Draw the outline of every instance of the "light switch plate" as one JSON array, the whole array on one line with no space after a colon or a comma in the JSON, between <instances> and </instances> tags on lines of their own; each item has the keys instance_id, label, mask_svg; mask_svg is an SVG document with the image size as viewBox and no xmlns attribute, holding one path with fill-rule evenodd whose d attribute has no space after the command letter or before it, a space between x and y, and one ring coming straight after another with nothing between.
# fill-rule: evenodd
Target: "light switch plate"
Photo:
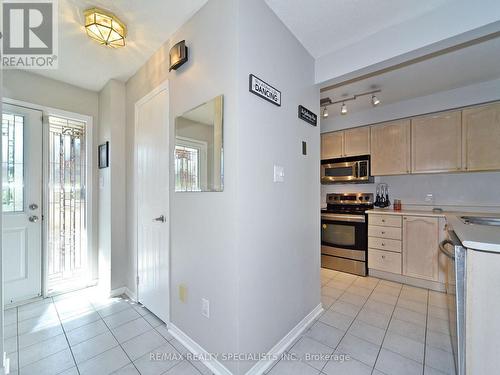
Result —
<instances>
[{"instance_id":1,"label":"light switch plate","mask_svg":"<svg viewBox=\"0 0 500 375\"><path fill-rule=\"evenodd\" d=\"M274 182L279 183L285 182L284 181L284 167L279 165L274 165Z\"/></svg>"}]
</instances>

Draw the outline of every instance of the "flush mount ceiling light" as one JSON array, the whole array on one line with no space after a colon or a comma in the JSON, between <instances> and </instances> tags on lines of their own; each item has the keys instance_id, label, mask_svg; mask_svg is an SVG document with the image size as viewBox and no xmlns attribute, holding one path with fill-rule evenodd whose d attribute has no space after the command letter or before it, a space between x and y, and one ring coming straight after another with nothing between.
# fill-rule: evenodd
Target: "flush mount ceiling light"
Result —
<instances>
[{"instance_id":1,"label":"flush mount ceiling light","mask_svg":"<svg viewBox=\"0 0 500 375\"><path fill-rule=\"evenodd\" d=\"M371 104L375 107L379 105L381 101L375 94L381 92L381 89L375 89L370 91L357 94L348 97L344 97L337 101L333 101L328 97L320 99L320 106L324 108L323 117L328 117L327 107L328 106L334 104L342 103L340 113L343 115L347 114L348 110L345 102L349 101L353 101L362 96L371 95ZM327 115L325 116L326 111Z\"/></svg>"},{"instance_id":2,"label":"flush mount ceiling light","mask_svg":"<svg viewBox=\"0 0 500 375\"><path fill-rule=\"evenodd\" d=\"M113 14L107 11L97 8L92 8L84 11L86 33L91 38L95 40L100 44L115 48L121 47L125 46L125 39L127 32L126 26Z\"/></svg>"}]
</instances>

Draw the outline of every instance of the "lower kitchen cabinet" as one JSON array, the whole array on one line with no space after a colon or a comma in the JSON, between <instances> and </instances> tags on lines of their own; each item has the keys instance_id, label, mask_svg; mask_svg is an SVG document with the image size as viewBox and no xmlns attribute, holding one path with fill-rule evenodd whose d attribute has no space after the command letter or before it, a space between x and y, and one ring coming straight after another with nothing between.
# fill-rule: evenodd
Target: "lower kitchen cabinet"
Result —
<instances>
[{"instance_id":1,"label":"lower kitchen cabinet","mask_svg":"<svg viewBox=\"0 0 500 375\"><path fill-rule=\"evenodd\" d=\"M392 273L401 274L401 254L389 251L378 250L374 249L369 249L368 258L368 263L370 268Z\"/></svg>"},{"instance_id":2,"label":"lower kitchen cabinet","mask_svg":"<svg viewBox=\"0 0 500 375\"><path fill-rule=\"evenodd\" d=\"M403 245L402 268L403 275L433 281L438 281L439 267L439 219L435 217L409 216L403 216Z\"/></svg>"}]
</instances>

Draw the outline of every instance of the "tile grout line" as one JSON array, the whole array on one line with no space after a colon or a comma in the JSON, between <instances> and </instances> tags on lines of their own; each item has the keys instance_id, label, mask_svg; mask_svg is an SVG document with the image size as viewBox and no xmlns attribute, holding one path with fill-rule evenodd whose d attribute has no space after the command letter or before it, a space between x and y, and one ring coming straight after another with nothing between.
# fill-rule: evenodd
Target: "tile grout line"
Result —
<instances>
[{"instance_id":1,"label":"tile grout line","mask_svg":"<svg viewBox=\"0 0 500 375\"><path fill-rule=\"evenodd\" d=\"M344 334L339 341L334 350L332 353L333 355L344 338L347 334L348 331L362 310L368 301L370 297L373 293L375 289L378 285L379 285L380 281L379 279L377 283L371 291L369 295L367 296L365 301L359 310L356 314L347 328ZM347 291L354 283L356 279L354 279L349 286L349 287L344 290L344 291L334 303L335 304ZM324 368L328 365L328 360L323 366L319 372L323 373ZM357 360L360 362L364 364L366 364L364 362Z\"/></svg>"},{"instance_id":2,"label":"tile grout line","mask_svg":"<svg viewBox=\"0 0 500 375\"><path fill-rule=\"evenodd\" d=\"M402 284L398 294L398 297L395 304L392 312L389 319L386 329L385 328L384 336L380 345L374 364L372 368L371 375L376 369L376 364L377 364L380 353L383 347L383 344L387 335L387 333L389 329L389 327L394 315L394 312L396 308L404 285ZM378 368L377 371L379 371Z\"/></svg>"},{"instance_id":3,"label":"tile grout line","mask_svg":"<svg viewBox=\"0 0 500 375\"><path fill-rule=\"evenodd\" d=\"M428 289L427 296L426 322L425 326L424 343L423 363L422 374L422 375L426 374L425 373L426 355L427 349L427 338L428 322L429 318L430 302L430 292Z\"/></svg>"},{"instance_id":4,"label":"tile grout line","mask_svg":"<svg viewBox=\"0 0 500 375\"><path fill-rule=\"evenodd\" d=\"M49 297L54 305L54 308L56 311L57 316L64 335L69 349L74 362L74 364L78 374L80 375L80 371L77 365L76 359L75 359L72 348L70 344L67 336L66 331L63 325L55 302L53 297ZM67 370L69 369L64 369L66 370L60 371L62 372Z\"/></svg>"}]
</instances>

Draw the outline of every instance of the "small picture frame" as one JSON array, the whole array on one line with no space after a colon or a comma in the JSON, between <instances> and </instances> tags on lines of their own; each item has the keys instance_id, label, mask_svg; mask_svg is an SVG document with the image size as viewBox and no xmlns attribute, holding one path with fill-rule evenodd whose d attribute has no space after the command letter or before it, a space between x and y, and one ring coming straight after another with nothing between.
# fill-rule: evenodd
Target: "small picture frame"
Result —
<instances>
[{"instance_id":1,"label":"small picture frame","mask_svg":"<svg viewBox=\"0 0 500 375\"><path fill-rule=\"evenodd\" d=\"M109 167L109 143L108 141L98 146L98 168L101 169Z\"/></svg>"}]
</instances>

